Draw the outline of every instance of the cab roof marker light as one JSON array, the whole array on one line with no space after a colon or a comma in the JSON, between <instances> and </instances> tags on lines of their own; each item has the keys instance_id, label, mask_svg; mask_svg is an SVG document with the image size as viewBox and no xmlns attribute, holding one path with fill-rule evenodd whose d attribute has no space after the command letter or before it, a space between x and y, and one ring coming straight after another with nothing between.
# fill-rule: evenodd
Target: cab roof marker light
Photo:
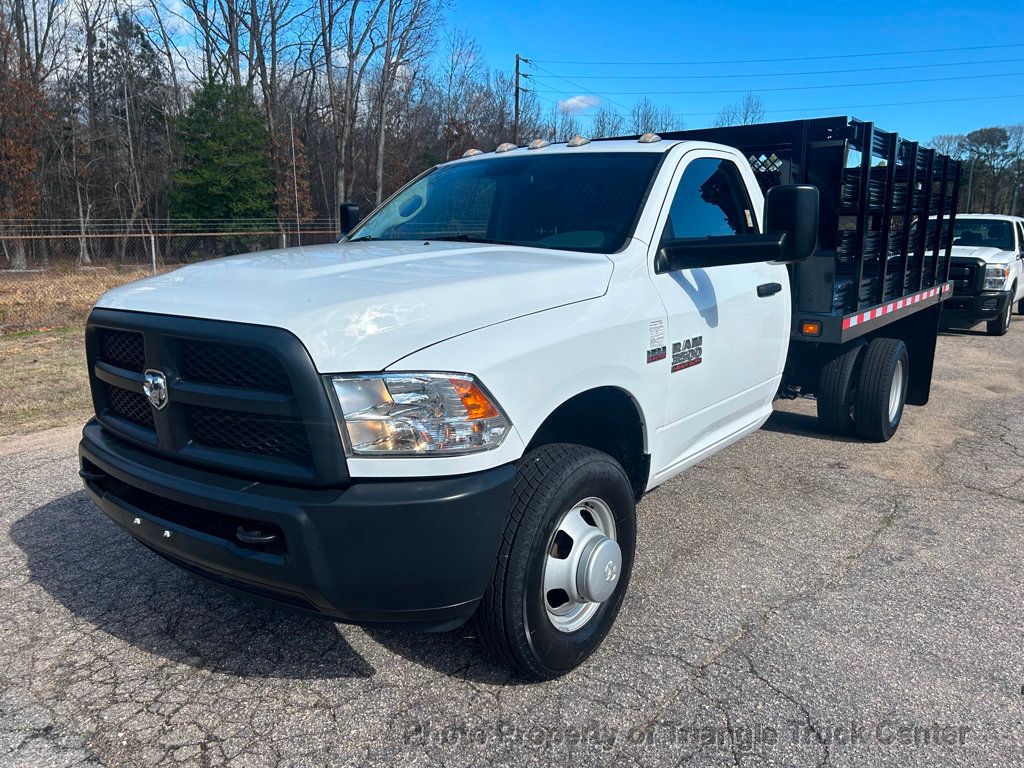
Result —
<instances>
[{"instance_id":1,"label":"cab roof marker light","mask_svg":"<svg viewBox=\"0 0 1024 768\"><path fill-rule=\"evenodd\" d=\"M528 143L528 148L529 150L541 149L545 147L550 145L550 141L542 138L537 138Z\"/></svg>"},{"instance_id":2,"label":"cab roof marker light","mask_svg":"<svg viewBox=\"0 0 1024 768\"><path fill-rule=\"evenodd\" d=\"M652 132L648 132L641 135L638 139L638 143L652 143L661 142L661 137L657 134Z\"/></svg>"},{"instance_id":3,"label":"cab roof marker light","mask_svg":"<svg viewBox=\"0 0 1024 768\"><path fill-rule=\"evenodd\" d=\"M517 147L514 143L506 142L499 145L495 150L496 153L502 153L510 151L516 149Z\"/></svg>"},{"instance_id":4,"label":"cab roof marker light","mask_svg":"<svg viewBox=\"0 0 1024 768\"><path fill-rule=\"evenodd\" d=\"M463 153L462 157L464 158L471 157L483 154L483 151L475 148L470 148Z\"/></svg>"},{"instance_id":5,"label":"cab roof marker light","mask_svg":"<svg viewBox=\"0 0 1024 768\"><path fill-rule=\"evenodd\" d=\"M579 135L575 135L567 144L568 147L573 148L583 146L590 143L592 139Z\"/></svg>"}]
</instances>

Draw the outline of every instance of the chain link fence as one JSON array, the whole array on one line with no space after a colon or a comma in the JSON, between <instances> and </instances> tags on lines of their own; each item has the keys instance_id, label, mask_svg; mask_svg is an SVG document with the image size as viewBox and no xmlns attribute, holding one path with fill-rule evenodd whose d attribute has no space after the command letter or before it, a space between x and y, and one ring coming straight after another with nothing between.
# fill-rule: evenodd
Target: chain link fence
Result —
<instances>
[{"instance_id":1,"label":"chain link fence","mask_svg":"<svg viewBox=\"0 0 1024 768\"><path fill-rule=\"evenodd\" d=\"M195 262L237 254L285 247L314 245L335 242L339 235L331 222L309 222L279 228L276 221L206 222L148 227L146 231L124 232L94 224L87 233L69 231L77 223L34 221L4 224L0 232L0 334L83 325L91 308L102 293L119 285Z\"/></svg>"}]
</instances>

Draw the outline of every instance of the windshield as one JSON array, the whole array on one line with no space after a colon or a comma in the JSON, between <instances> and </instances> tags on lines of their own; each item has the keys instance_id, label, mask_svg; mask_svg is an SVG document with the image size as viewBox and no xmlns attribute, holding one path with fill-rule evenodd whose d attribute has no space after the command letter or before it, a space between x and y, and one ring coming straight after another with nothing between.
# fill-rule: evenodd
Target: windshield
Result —
<instances>
[{"instance_id":1,"label":"windshield","mask_svg":"<svg viewBox=\"0 0 1024 768\"><path fill-rule=\"evenodd\" d=\"M953 246L993 247L1006 251L1014 251L1014 236L1011 222L1003 220L989 219L957 219L954 224Z\"/></svg>"},{"instance_id":2,"label":"windshield","mask_svg":"<svg viewBox=\"0 0 1024 768\"><path fill-rule=\"evenodd\" d=\"M496 243L591 252L611 253L620 249L629 237L661 154L652 152L610 153L587 152L575 155L566 153L532 154L487 159L442 166L414 182L367 219L351 236L349 240L447 240Z\"/></svg>"}]
</instances>

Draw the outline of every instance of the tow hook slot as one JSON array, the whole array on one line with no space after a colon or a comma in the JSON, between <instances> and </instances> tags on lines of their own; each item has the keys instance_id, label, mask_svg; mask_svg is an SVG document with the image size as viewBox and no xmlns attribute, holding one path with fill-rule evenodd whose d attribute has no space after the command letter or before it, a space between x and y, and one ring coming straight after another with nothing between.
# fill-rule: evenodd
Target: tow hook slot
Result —
<instances>
[{"instance_id":1,"label":"tow hook slot","mask_svg":"<svg viewBox=\"0 0 1024 768\"><path fill-rule=\"evenodd\" d=\"M251 545L266 545L277 541L279 535L272 533L265 533L259 530L247 530L240 526L236 529L236 537L240 542Z\"/></svg>"}]
</instances>

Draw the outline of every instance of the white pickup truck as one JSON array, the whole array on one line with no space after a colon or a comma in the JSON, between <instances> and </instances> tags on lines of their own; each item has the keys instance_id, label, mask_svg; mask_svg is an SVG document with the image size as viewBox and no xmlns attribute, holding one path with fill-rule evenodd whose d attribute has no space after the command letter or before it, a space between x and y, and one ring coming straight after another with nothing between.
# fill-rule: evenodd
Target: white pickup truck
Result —
<instances>
[{"instance_id":1,"label":"white pickup truck","mask_svg":"<svg viewBox=\"0 0 1024 768\"><path fill-rule=\"evenodd\" d=\"M245 255L200 263L110 291L89 318L86 340L96 417L83 428L80 473L95 504L143 544L201 578L242 594L341 621L436 630L457 627L472 617L485 647L524 676L549 679L574 668L602 642L622 604L637 550L635 505L644 493L762 426L777 396L817 395L825 428L883 441L897 428L905 401L926 402L949 253L929 260L902 229L884 235L903 244L896 266L870 254L871 225L844 221L843 185L864 187L866 213L879 201L867 197L877 174L869 158L893 152L887 205L936 206L898 187L914 190L918 151L932 165L939 156L854 120L836 119L759 127L758 144L796 129L807 141L765 155L683 134L501 147L436 167L414 180L349 232L356 211L344 205L342 243ZM944 159L950 186L937 196L939 213L955 196L955 167ZM860 146L872 148L862 168L846 160ZM818 186L784 184L812 174Z\"/></svg>"},{"instance_id":2,"label":"white pickup truck","mask_svg":"<svg viewBox=\"0 0 1024 768\"><path fill-rule=\"evenodd\" d=\"M944 308L942 323L948 327L968 328L985 321L988 335L1005 335L1009 329L1011 314L1015 305L1019 314L1024 314L1024 218L1011 216L983 214L965 214L957 217L953 232L953 243L950 276L954 285L953 295Z\"/></svg>"}]
</instances>

